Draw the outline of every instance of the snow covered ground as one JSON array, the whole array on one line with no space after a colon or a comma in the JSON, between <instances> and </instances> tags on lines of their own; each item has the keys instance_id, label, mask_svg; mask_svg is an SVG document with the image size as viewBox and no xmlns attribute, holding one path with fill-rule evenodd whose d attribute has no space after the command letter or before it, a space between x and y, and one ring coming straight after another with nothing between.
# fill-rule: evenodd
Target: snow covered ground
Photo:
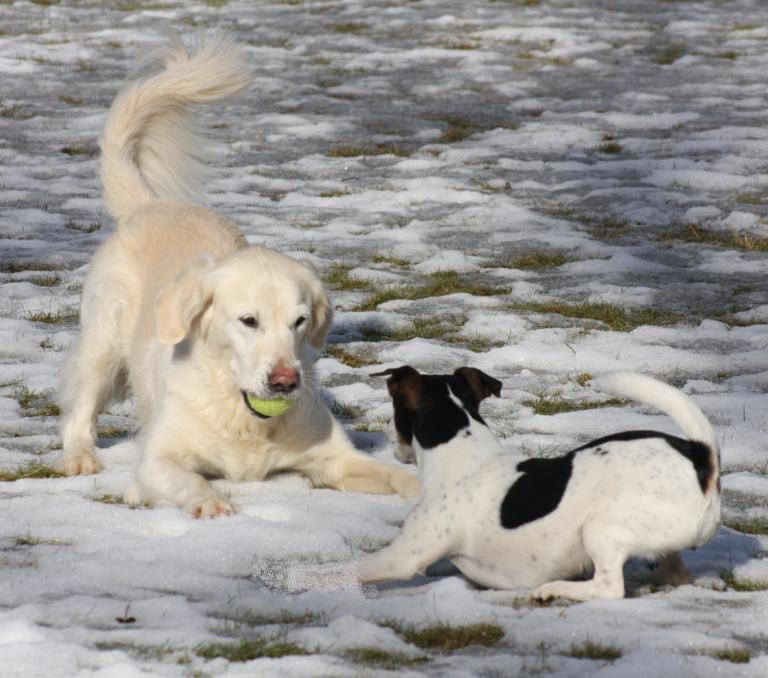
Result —
<instances>
[{"instance_id":1,"label":"snow covered ground","mask_svg":"<svg viewBox=\"0 0 768 678\"><path fill-rule=\"evenodd\" d=\"M590 388L589 374L615 368L642 370L682 387L707 411L722 438L725 525L712 544L683 556L696 578L695 585L660 591L645 582L647 563L628 564L629 597L621 601L534 606L519 592L479 591L446 566L414 582L357 591L288 593L287 575L313 563L344 560L388 543L410 507L399 499L312 489L297 475L244 484L220 483L242 510L233 518L199 522L172 509L132 510L119 502L137 457L128 402L100 419L103 474L0 481L0 676L419 676L764 676L768 673L768 458L766 452L768 364L768 293L764 282L768 247L767 4L758 0L325 1L1 0L0 22L0 469L11 479L21 471L43 475L60 448L53 390L77 328L78 294L91 255L111 227L99 200L96 141L112 96L162 30L226 27L245 42L258 74L246 97L201 117L217 145L208 201L240 223L251 241L311 260L327 277L338 313L329 348L317 358L325 393L360 449L393 461L383 428L391 410L382 381L367 376L377 368L409 363L426 372L473 365L504 381L503 398L485 403L483 413L508 448L545 456L622 428L675 429L669 421L633 404L577 409L606 399ZM482 623L496 625L504 632L496 643L445 650L416 647L402 630ZM282 657L235 661L225 650L233 647Z\"/></svg>"}]
</instances>

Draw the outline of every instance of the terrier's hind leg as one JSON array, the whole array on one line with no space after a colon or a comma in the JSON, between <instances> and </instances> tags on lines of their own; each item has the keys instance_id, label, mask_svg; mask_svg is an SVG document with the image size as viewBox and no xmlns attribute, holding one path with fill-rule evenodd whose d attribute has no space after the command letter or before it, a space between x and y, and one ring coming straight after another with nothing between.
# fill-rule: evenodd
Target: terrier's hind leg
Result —
<instances>
[{"instance_id":1,"label":"terrier's hind leg","mask_svg":"<svg viewBox=\"0 0 768 678\"><path fill-rule=\"evenodd\" d=\"M531 597L535 599L544 600L561 597L579 601L586 601L598 598L622 598L625 593L623 566L627 558L627 550L623 545L625 541L621 529L616 529L612 526L593 525L585 526L583 531L584 547L594 566L594 577L587 581L567 581L559 580L542 585L532 592Z\"/></svg>"}]
</instances>

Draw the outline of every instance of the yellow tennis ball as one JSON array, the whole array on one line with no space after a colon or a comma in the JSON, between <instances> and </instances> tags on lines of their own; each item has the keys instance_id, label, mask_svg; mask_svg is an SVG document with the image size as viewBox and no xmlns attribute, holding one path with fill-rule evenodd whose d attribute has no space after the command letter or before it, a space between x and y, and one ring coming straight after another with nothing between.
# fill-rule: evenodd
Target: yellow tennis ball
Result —
<instances>
[{"instance_id":1,"label":"yellow tennis ball","mask_svg":"<svg viewBox=\"0 0 768 678\"><path fill-rule=\"evenodd\" d=\"M249 406L257 413L265 417L269 417L280 416L289 410L293 405L293 400L285 397L277 397L269 399L259 399L249 394L246 394L246 399Z\"/></svg>"}]
</instances>

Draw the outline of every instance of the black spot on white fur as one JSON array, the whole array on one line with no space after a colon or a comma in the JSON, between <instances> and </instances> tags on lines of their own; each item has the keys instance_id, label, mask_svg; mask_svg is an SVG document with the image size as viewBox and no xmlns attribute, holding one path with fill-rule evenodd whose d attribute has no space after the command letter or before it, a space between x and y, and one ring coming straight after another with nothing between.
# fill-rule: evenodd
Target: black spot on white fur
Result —
<instances>
[{"instance_id":1,"label":"black spot on white fur","mask_svg":"<svg viewBox=\"0 0 768 678\"><path fill-rule=\"evenodd\" d=\"M543 517L556 509L564 494L572 472L575 451L561 457L550 459L530 459L517 464L517 471L523 473L509 489L501 505L500 513L502 528L513 529Z\"/></svg>"}]
</instances>

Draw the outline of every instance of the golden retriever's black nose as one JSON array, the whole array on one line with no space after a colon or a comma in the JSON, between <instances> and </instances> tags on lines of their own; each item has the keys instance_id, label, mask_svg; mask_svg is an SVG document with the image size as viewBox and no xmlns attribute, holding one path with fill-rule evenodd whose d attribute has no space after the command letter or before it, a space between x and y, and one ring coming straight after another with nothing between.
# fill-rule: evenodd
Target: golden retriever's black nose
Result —
<instances>
[{"instance_id":1,"label":"golden retriever's black nose","mask_svg":"<svg viewBox=\"0 0 768 678\"><path fill-rule=\"evenodd\" d=\"M293 391L299 386L299 374L296 369L288 368L282 365L278 365L271 373L269 379L269 385L271 390L284 393Z\"/></svg>"}]
</instances>

